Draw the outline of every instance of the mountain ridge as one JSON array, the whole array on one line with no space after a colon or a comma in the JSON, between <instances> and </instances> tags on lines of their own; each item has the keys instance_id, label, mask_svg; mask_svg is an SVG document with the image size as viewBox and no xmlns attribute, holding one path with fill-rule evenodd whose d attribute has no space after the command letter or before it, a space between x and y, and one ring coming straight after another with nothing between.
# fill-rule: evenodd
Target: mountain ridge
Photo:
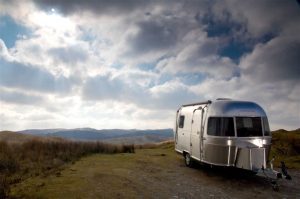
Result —
<instances>
[{"instance_id":1,"label":"mountain ridge","mask_svg":"<svg viewBox=\"0 0 300 199\"><path fill-rule=\"evenodd\" d=\"M99 129L88 128L84 128L66 129L30 129L19 131L17 131L18 133L25 134L41 136L46 137L57 137L74 140L83 141L105 141L109 142L111 141L116 142L137 143L135 142L142 143L148 143L164 141L173 138L173 130L169 128L170 129L148 129L144 130L134 129Z\"/></svg>"}]
</instances>

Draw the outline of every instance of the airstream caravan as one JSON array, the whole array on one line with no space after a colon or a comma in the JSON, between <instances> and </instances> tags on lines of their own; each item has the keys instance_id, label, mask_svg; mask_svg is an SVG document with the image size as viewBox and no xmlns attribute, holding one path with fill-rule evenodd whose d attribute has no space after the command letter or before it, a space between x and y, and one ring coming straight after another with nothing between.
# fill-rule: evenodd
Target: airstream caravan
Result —
<instances>
[{"instance_id":1,"label":"airstream caravan","mask_svg":"<svg viewBox=\"0 0 300 199\"><path fill-rule=\"evenodd\" d=\"M226 99L218 99L215 101L209 101L183 105L178 110L176 116L176 123L174 131L175 147L176 151L183 154L187 167L195 160L213 165L235 167L258 172L259 170L267 167L267 162L271 146L271 136L267 117L265 111L257 104L253 102L243 101L237 101Z\"/></svg>"}]
</instances>

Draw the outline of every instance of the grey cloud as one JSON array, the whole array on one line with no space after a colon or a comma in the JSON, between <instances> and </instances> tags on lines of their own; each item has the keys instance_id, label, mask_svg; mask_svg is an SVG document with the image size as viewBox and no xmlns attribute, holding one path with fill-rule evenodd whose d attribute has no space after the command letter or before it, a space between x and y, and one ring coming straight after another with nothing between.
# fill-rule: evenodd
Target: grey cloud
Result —
<instances>
[{"instance_id":1,"label":"grey cloud","mask_svg":"<svg viewBox=\"0 0 300 199\"><path fill-rule=\"evenodd\" d=\"M98 76L94 77L90 77L83 86L82 91L82 95L84 99L89 100L94 100L98 101L107 100L119 101L137 104L145 103L143 104L145 105L150 103L147 93L146 89L145 89L137 84L133 83L132 85L127 84L125 81L117 77L112 79L108 76Z\"/></svg>"},{"instance_id":2,"label":"grey cloud","mask_svg":"<svg viewBox=\"0 0 300 199\"><path fill-rule=\"evenodd\" d=\"M153 102L156 102L151 106L155 109L166 109L173 110L173 111L180 107L183 104L185 104L193 102L201 101L197 95L191 92L186 88L180 88L180 87L175 90L170 91L166 93L157 93L160 95L156 98L152 98Z\"/></svg>"},{"instance_id":3,"label":"grey cloud","mask_svg":"<svg viewBox=\"0 0 300 199\"><path fill-rule=\"evenodd\" d=\"M300 64L299 60L300 54L300 40L294 40L293 38L279 37L272 40L265 45L260 45L255 48L253 52L244 58L240 64L243 69L244 75L249 78L258 80L261 82L291 81L300 82Z\"/></svg>"},{"instance_id":4,"label":"grey cloud","mask_svg":"<svg viewBox=\"0 0 300 199\"><path fill-rule=\"evenodd\" d=\"M36 4L43 8L49 9L54 8L58 9L61 12L66 14L70 14L74 12L88 10L86 11L91 11L97 14L101 15L105 14L112 15L117 15L131 12L132 11L141 7L148 5L152 1L147 1L125 0L127 1L119 0L109 0L111 1L103 0L74 0L70 1L62 0L34 0Z\"/></svg>"},{"instance_id":5,"label":"grey cloud","mask_svg":"<svg viewBox=\"0 0 300 199\"><path fill-rule=\"evenodd\" d=\"M255 37L271 32L284 31L285 28L298 24L300 15L299 8L296 1L269 0L257 1L258 2L249 1L228 0L224 1L216 1L216 4L213 5L213 13L216 18L221 21L225 19L228 20L228 18L223 17L225 12L229 14L229 20L232 20L246 26L248 33Z\"/></svg>"},{"instance_id":6,"label":"grey cloud","mask_svg":"<svg viewBox=\"0 0 300 199\"><path fill-rule=\"evenodd\" d=\"M160 21L144 21L137 24L139 29L136 35L130 35L128 39L129 44L133 54L141 54L157 50L162 50L177 45L178 33L174 24L169 23Z\"/></svg>"},{"instance_id":7,"label":"grey cloud","mask_svg":"<svg viewBox=\"0 0 300 199\"><path fill-rule=\"evenodd\" d=\"M219 47L220 41L214 38L208 38L204 33L199 30L190 32L183 44L184 48L180 49L176 56L162 60L157 65L158 69L165 72L176 74L184 74L199 73L203 74L208 75L215 78L228 78L232 77L234 73L237 69L237 66L230 59L221 57L217 55L217 52Z\"/></svg>"},{"instance_id":8,"label":"grey cloud","mask_svg":"<svg viewBox=\"0 0 300 199\"><path fill-rule=\"evenodd\" d=\"M0 89L0 100L7 103L20 104L30 105L34 105L41 104L44 100L44 98L40 96L34 95L16 91L7 91L3 89Z\"/></svg>"},{"instance_id":9,"label":"grey cloud","mask_svg":"<svg viewBox=\"0 0 300 199\"><path fill-rule=\"evenodd\" d=\"M191 100L196 100L197 96L191 92L188 91L188 89L181 85L174 84L159 85L149 88L142 87L137 84L131 85L127 84L124 80L117 78L111 79L107 76L97 76L93 77L86 81L82 91L82 97L86 100L102 101L109 100L116 101L120 101L134 104L142 108L155 109L171 109L171 110L175 109L183 102L188 102Z\"/></svg>"},{"instance_id":10,"label":"grey cloud","mask_svg":"<svg viewBox=\"0 0 300 199\"><path fill-rule=\"evenodd\" d=\"M68 46L70 47L62 48L53 48L48 50L49 54L53 56L54 58L55 59L68 64L75 64L79 62L83 62L87 60L88 55L86 50L82 49L82 47L80 46Z\"/></svg>"},{"instance_id":11,"label":"grey cloud","mask_svg":"<svg viewBox=\"0 0 300 199\"><path fill-rule=\"evenodd\" d=\"M63 76L55 77L50 73L44 70L16 62L9 62L1 58L0 59L0 85L5 87L20 88L31 90L34 90L42 92L61 93L65 93L69 92L71 88L71 84L67 78Z\"/></svg>"},{"instance_id":12,"label":"grey cloud","mask_svg":"<svg viewBox=\"0 0 300 199\"><path fill-rule=\"evenodd\" d=\"M105 76L97 76L87 80L83 87L83 94L84 98L94 100L104 100L108 99L124 100L124 98L122 99L122 95L124 95L124 91L125 91L123 84L120 80L116 79L109 79L109 77ZM125 97L127 96L126 94Z\"/></svg>"}]
</instances>

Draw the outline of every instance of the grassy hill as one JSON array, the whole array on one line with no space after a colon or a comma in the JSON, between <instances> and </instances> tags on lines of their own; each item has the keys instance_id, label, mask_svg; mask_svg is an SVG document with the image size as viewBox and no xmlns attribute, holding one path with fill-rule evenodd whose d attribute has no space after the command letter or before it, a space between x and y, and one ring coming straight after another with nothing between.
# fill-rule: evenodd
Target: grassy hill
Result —
<instances>
[{"instance_id":1,"label":"grassy hill","mask_svg":"<svg viewBox=\"0 0 300 199\"><path fill-rule=\"evenodd\" d=\"M289 168L296 168L300 169L300 129L295 130L291 131L287 131L282 129L275 131L272 132L272 145L270 157L271 159L274 155L275 157L275 166L279 166L280 165L280 161L284 161Z\"/></svg>"},{"instance_id":2,"label":"grassy hill","mask_svg":"<svg viewBox=\"0 0 300 199\"><path fill-rule=\"evenodd\" d=\"M23 134L15 132L9 131L0 131L0 141L8 143L22 143L27 142L32 140L41 141L63 141L64 139L56 137L47 137L47 138L35 135Z\"/></svg>"},{"instance_id":3,"label":"grassy hill","mask_svg":"<svg viewBox=\"0 0 300 199\"><path fill-rule=\"evenodd\" d=\"M0 141L11 143L18 143L28 141L34 139L40 139L40 137L31 135L26 135L10 131L1 131L0 134Z\"/></svg>"}]
</instances>

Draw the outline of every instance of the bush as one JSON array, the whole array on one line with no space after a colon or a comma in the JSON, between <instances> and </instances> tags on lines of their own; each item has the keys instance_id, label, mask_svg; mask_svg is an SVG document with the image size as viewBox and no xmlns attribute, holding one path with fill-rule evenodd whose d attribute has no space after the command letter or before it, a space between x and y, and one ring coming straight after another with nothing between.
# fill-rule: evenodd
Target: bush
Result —
<instances>
[{"instance_id":1,"label":"bush","mask_svg":"<svg viewBox=\"0 0 300 199\"><path fill-rule=\"evenodd\" d=\"M135 153L135 149L133 144L129 145L123 145L123 150L121 150L125 153Z\"/></svg>"},{"instance_id":2,"label":"bush","mask_svg":"<svg viewBox=\"0 0 300 199\"><path fill-rule=\"evenodd\" d=\"M3 198L7 198L9 194L10 190L6 175L1 175L0 173L0 197L1 199Z\"/></svg>"}]
</instances>

